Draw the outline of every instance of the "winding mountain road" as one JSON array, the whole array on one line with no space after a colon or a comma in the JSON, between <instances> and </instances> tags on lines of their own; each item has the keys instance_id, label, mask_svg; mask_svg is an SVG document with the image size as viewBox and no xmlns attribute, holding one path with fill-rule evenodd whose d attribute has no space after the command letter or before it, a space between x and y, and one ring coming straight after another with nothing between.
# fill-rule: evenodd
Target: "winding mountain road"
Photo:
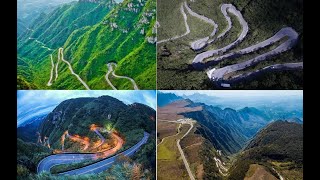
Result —
<instances>
[{"instance_id":1,"label":"winding mountain road","mask_svg":"<svg viewBox=\"0 0 320 180\"><path fill-rule=\"evenodd\" d=\"M216 164L216 168L217 167L221 175L222 173L223 176L227 176L228 174L223 172L223 171L228 172L228 169L222 164L221 160L215 157L214 158Z\"/></svg>"},{"instance_id":2,"label":"winding mountain road","mask_svg":"<svg viewBox=\"0 0 320 180\"><path fill-rule=\"evenodd\" d=\"M59 52L61 55L61 60L67 64L70 71L72 75L76 76L76 77L83 85L87 90L90 90L89 86L81 79L79 75L74 72L72 67L70 63L64 59L63 52L63 48L59 48Z\"/></svg>"},{"instance_id":3,"label":"winding mountain road","mask_svg":"<svg viewBox=\"0 0 320 180\"><path fill-rule=\"evenodd\" d=\"M206 67L211 65L216 64L228 58L229 59L239 57L242 55L250 53L274 44L284 38L286 37L289 39L284 42L281 44L286 44L286 46L282 46L283 51L287 50L295 45L297 41L298 37L298 33L293 29L289 27L284 27L286 28L283 28L274 35L266 40L251 46L240 50L236 52L232 52L221 56L208 59L206 63L205 62Z\"/></svg>"},{"instance_id":4,"label":"winding mountain road","mask_svg":"<svg viewBox=\"0 0 320 180\"><path fill-rule=\"evenodd\" d=\"M297 62L299 63L294 63L276 64L272 65L264 67L265 68L259 69L257 70L252 72L244 73L234 76L227 80L224 80L225 82L232 83L240 81L244 79L251 79L261 74L268 72L278 71L289 70L302 70L303 68L303 62Z\"/></svg>"},{"instance_id":5,"label":"winding mountain road","mask_svg":"<svg viewBox=\"0 0 320 180\"><path fill-rule=\"evenodd\" d=\"M117 90L117 89L112 83L109 79L109 74L114 71L111 63L109 63L107 64L108 68L108 72L106 73L105 78L107 82L112 88L113 90Z\"/></svg>"},{"instance_id":6,"label":"winding mountain road","mask_svg":"<svg viewBox=\"0 0 320 180\"><path fill-rule=\"evenodd\" d=\"M56 75L55 76L55 81L57 80L58 76L58 66L60 59L67 64L68 64L69 69L74 76L76 76L79 81L84 85L87 90L90 90L89 86L81 79L79 75L74 72L72 67L70 63L63 58L63 48L59 48L58 54L58 58L55 70ZM47 86L51 86L52 84L52 80L54 65L52 57L52 54L50 54L52 67L51 70L50 78L47 84ZM54 50L48 47L42 42L38 40L35 38L30 37L27 39L32 40L36 40L34 41L42 45L41 47L50 50L48 51L52 51ZM60 55L61 53L61 57Z\"/></svg>"},{"instance_id":7,"label":"winding mountain road","mask_svg":"<svg viewBox=\"0 0 320 180\"><path fill-rule=\"evenodd\" d=\"M145 144L149 136L149 134L145 132L144 131L144 136L137 144L123 152L111 157L81 168L64 172L63 173L59 173L59 175L77 175L94 173L98 173L103 171L109 168L113 163L119 155L131 156L132 155L144 144ZM41 172L46 171L50 172L50 170L53 166L61 164L68 164L80 162L87 160L93 160L97 158L102 153L80 154L73 154L69 153L67 154L63 154L51 155L41 160L37 167L37 173ZM121 140L118 144L124 141L119 137ZM117 149L119 148L118 146Z\"/></svg>"},{"instance_id":8,"label":"winding mountain road","mask_svg":"<svg viewBox=\"0 0 320 180\"><path fill-rule=\"evenodd\" d=\"M232 27L229 27L230 26L232 25L230 18L227 13L227 11L235 15L238 19L242 27L242 31L238 38L235 41L224 47L219 49L206 51L197 55L193 60L192 64L194 68L199 69L203 69L203 65L202 63L204 59L220 53L223 53L229 50L241 42L246 36L249 30L249 28L247 23L244 19L240 11L239 11L231 4L224 4L221 6L221 10L227 20L229 25L226 32L225 31L217 37L218 39L222 34L224 37L225 33Z\"/></svg>"},{"instance_id":9,"label":"winding mountain road","mask_svg":"<svg viewBox=\"0 0 320 180\"><path fill-rule=\"evenodd\" d=\"M213 26L214 28L211 34L208 36L204 38L199 39L195 41L191 42L191 48L194 50L199 50L206 46L208 44L209 38L213 37L216 33L218 28L218 26L213 20L206 17L198 14L191 10L192 9L188 6L186 1L185 0L184 5L190 15L200 19ZM212 40L211 42L213 42Z\"/></svg>"},{"instance_id":10,"label":"winding mountain road","mask_svg":"<svg viewBox=\"0 0 320 180\"><path fill-rule=\"evenodd\" d=\"M192 173L188 162L180 145L180 141L186 136L187 136L192 129L193 127L193 123L192 121L187 119L183 119L183 121L177 121L161 120L161 121L174 123L178 123L179 124L178 133L176 135L168 136L169 137L175 136L179 134L180 132L181 123L182 124L189 124L190 126L189 130L179 139L177 141L177 146L180 153L185 166L189 176L191 180L195 180L195 179ZM162 141L157 145L160 145L163 141ZM164 140L166 138L162 139Z\"/></svg>"},{"instance_id":11,"label":"winding mountain road","mask_svg":"<svg viewBox=\"0 0 320 180\"><path fill-rule=\"evenodd\" d=\"M181 132L179 130L181 126L181 124L179 124L178 129L177 127L178 131L176 134L169 136L163 138L159 144L156 145L158 146L163 143L165 139L176 136L177 135Z\"/></svg>"},{"instance_id":12,"label":"winding mountain road","mask_svg":"<svg viewBox=\"0 0 320 180\"><path fill-rule=\"evenodd\" d=\"M117 89L112 83L109 79L109 76L111 72L113 76L117 78L121 78L131 80L129 81L133 84L134 90L139 90L138 86L137 85L133 79L129 77L125 76L120 76L115 74L115 69L117 66L117 64L115 63L109 63L107 64L108 68L108 72L106 73L105 78L107 82L112 88L113 90L117 90ZM114 66L115 68L112 67Z\"/></svg>"},{"instance_id":13,"label":"winding mountain road","mask_svg":"<svg viewBox=\"0 0 320 180\"><path fill-rule=\"evenodd\" d=\"M207 72L208 77L212 80L217 81L221 80L225 74L244 69L250 66L252 66L266 59L286 51L292 48L296 43L298 35L292 28L285 28L281 30L272 38L275 39L279 39L283 37L287 36L290 38L276 48L270 51L251 59L243 62L223 67L223 68L216 69L212 69Z\"/></svg>"},{"instance_id":14,"label":"winding mountain road","mask_svg":"<svg viewBox=\"0 0 320 180\"><path fill-rule=\"evenodd\" d=\"M50 55L51 61L51 67L52 65L51 71L50 78L47 84L47 86L51 86L52 85L52 81L54 68L54 64L52 54Z\"/></svg>"},{"instance_id":15,"label":"winding mountain road","mask_svg":"<svg viewBox=\"0 0 320 180\"><path fill-rule=\"evenodd\" d=\"M98 130L98 128L97 128L93 130L95 131L94 132L98 135L101 140L101 143L99 144L95 147L93 148L97 148L101 146L105 141L105 139Z\"/></svg>"},{"instance_id":16,"label":"winding mountain road","mask_svg":"<svg viewBox=\"0 0 320 180\"><path fill-rule=\"evenodd\" d=\"M184 34L175 36L168 39L161 40L156 43L158 44L169 41L174 40L175 40L184 36L185 36L190 33L190 29L188 24L187 21L187 16L185 12L184 13L184 9L183 4L181 4L180 9L180 11L183 16L185 27L186 28L186 32Z\"/></svg>"},{"instance_id":17,"label":"winding mountain road","mask_svg":"<svg viewBox=\"0 0 320 180\"><path fill-rule=\"evenodd\" d=\"M190 42L191 48L196 51L202 49L209 44L213 43L216 40L225 36L232 28L232 22L229 13L235 15L240 23L242 30L240 34L236 40L222 48L206 51L196 55L192 62L192 66L197 70L203 70L219 63L224 60L240 57L243 55L251 53L263 48L274 45L285 38L288 38L274 49L249 60L220 68L214 68L206 70L207 75L211 81L215 81L218 85L221 81L234 82L244 79L253 77L261 73L270 71L303 69L303 63L296 63L276 64L268 66L256 71L231 77L227 80L223 79L226 74L238 71L254 65L271 57L292 49L298 41L298 33L290 27L284 27L271 37L261 42L243 49L230 53L224 54L244 40L249 30L248 24L243 17L240 11L236 9L236 7L231 4L221 4L220 9L227 22L227 27L216 37L214 37L219 27L213 20L194 12L188 5L186 0L183 4L189 14L213 26L213 30L209 36ZM185 14L182 5L180 8L182 14L183 14L186 27L188 27L186 14ZM181 37L179 36L175 36L166 40L159 41L158 43L161 43ZM190 32L189 28L187 28L187 32ZM219 85L224 87L222 83ZM229 86L225 86L230 88L230 83ZM211 57L217 55L217 57Z\"/></svg>"},{"instance_id":18,"label":"winding mountain road","mask_svg":"<svg viewBox=\"0 0 320 180\"><path fill-rule=\"evenodd\" d=\"M120 155L128 156L132 156L142 145L146 143L149 137L149 134L145 132L144 131L144 136L137 144L123 152L111 157L98 162L81 168L65 172L61 173L58 174L61 175L78 175L87 174L98 173L104 171L109 168Z\"/></svg>"},{"instance_id":19,"label":"winding mountain road","mask_svg":"<svg viewBox=\"0 0 320 180\"><path fill-rule=\"evenodd\" d=\"M185 166L187 170L189 176L191 180L195 180L195 179L192 173L188 162L180 145L180 140L181 140L190 132L193 127L193 123L191 122L187 124L191 125L190 126L189 130L184 134L182 138L177 140L177 146L181 155L182 158Z\"/></svg>"}]
</instances>

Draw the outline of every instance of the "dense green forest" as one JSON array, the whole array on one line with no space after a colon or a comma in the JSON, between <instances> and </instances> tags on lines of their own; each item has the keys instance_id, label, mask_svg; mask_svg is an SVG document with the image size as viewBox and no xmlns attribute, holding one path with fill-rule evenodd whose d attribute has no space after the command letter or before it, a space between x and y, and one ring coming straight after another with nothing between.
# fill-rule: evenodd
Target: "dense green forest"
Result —
<instances>
[{"instance_id":1,"label":"dense green forest","mask_svg":"<svg viewBox=\"0 0 320 180\"><path fill-rule=\"evenodd\" d=\"M118 66L116 70L116 74L130 77L135 80L140 89L154 89L156 85L155 78L156 80L156 48L152 39L156 36L154 27L155 21L155 0L126 0L118 5L112 0L104 0L96 2L90 2L84 1L74 2L60 6L48 14L42 13L29 28L33 31L27 31L18 38L18 89L82 89L85 87L71 73L66 64L60 61L58 68L58 77L56 80L54 74L52 86L46 86L50 78L51 64L50 56L52 53L54 65L58 59L58 48L63 47L64 58L71 63L73 69L86 83L92 89L112 89L106 81L105 76L108 70L106 64L109 62L117 62ZM117 89L128 89L132 86L130 81L124 81L121 79L115 78L111 81L118 86Z\"/></svg>"},{"instance_id":2,"label":"dense green forest","mask_svg":"<svg viewBox=\"0 0 320 180\"><path fill-rule=\"evenodd\" d=\"M76 134L82 137L86 136L90 139L98 138L94 132L90 131L90 126L94 124L100 127L111 128L119 132L125 141L124 148L125 150L140 141L143 136L143 130L150 133L155 130L155 121L153 121L151 117L155 118L155 111L149 107L141 104L136 103L128 106L119 100L109 96L102 96L98 98L79 98L67 100L58 105L46 118L42 123L39 128L40 133L42 137L47 136L51 143L52 149L57 149L61 148L60 138L67 129L70 134ZM66 144L66 149L68 145L72 146L72 144ZM78 151L82 152L79 148Z\"/></svg>"},{"instance_id":3,"label":"dense green forest","mask_svg":"<svg viewBox=\"0 0 320 180\"><path fill-rule=\"evenodd\" d=\"M18 131L26 130L27 127L34 133L34 127L36 126L41 138L47 137L50 143L50 148L41 144L31 143L18 139L18 150L17 154L18 158L18 176L22 179L27 178L31 179L51 178L62 178L60 177L55 177L49 174L43 173L36 175L36 167L40 160L46 156L51 154L56 150L60 150L62 146L61 143L61 137L66 130L72 135L78 135L81 137L88 137L92 142L97 141L99 137L89 128L92 124L107 129L111 129L118 134L125 141L119 152L123 151L131 147L141 140L143 136L143 132L148 132L150 135L146 143L131 157L123 157L125 161L118 160L109 170L98 175L88 176L83 176L82 178L100 178L108 176L112 177L120 175L126 177L130 177L133 175L126 173L139 169L140 175L138 176L154 179L156 163L155 158L156 147L155 144L155 119L156 117L155 110L145 105L138 103L127 105L117 99L110 96L102 96L98 98L78 98L66 100L61 103L39 123L22 128ZM67 140L64 144L64 148L80 153L86 152L78 144ZM28 140L28 137L23 137L31 134L26 131L25 133L19 133L19 137ZM80 163L73 166L62 168L73 168L85 165L84 163ZM114 169L123 169L119 174L115 174ZM101 132L108 142L108 133ZM33 143L36 137L32 137ZM80 178L75 176L73 178Z\"/></svg>"},{"instance_id":4,"label":"dense green forest","mask_svg":"<svg viewBox=\"0 0 320 180\"><path fill-rule=\"evenodd\" d=\"M303 0L278 0L274 1L262 0L200 0L196 2L188 2L188 4L193 11L214 20L218 25L218 30L216 34L220 33L226 28L227 23L220 9L220 4L233 4L241 13L248 24L249 28L249 32L242 42L230 51L239 50L255 44L271 37L283 27L291 27L299 34L298 43L294 48L279 55L273 57L254 66L244 69L241 73L250 72L273 64L295 62L303 61ZM220 39L209 45L199 52L193 51L190 47L190 43L196 39L208 36L213 30L212 26L200 21L192 16L185 10L187 15L190 32L189 34L181 38L163 43L157 45L157 80L159 89L215 89L220 88L210 81L206 73L207 69L199 71L192 68L192 60L198 53L209 50L216 49L223 47L234 41L238 36L242 29L236 17L229 13L232 23L232 27L229 33L224 38ZM300 69L299 71L294 71L272 72L260 75L256 78L235 83L231 88L239 89L303 89L303 73ZM182 34L186 31L182 15L179 9L183 0L175 1L164 0L158 3L158 20L160 24L158 31L158 40L161 40ZM251 57L255 57L261 54L262 50L242 57L232 59L228 59L216 65L210 66L210 69L222 67L244 61ZM266 50L271 50L269 46ZM203 35L199 37L199 33Z\"/></svg>"},{"instance_id":5,"label":"dense green forest","mask_svg":"<svg viewBox=\"0 0 320 180\"><path fill-rule=\"evenodd\" d=\"M17 141L17 179L24 179L35 173L36 171L37 166L40 161L40 160L44 158L52 153L52 150L50 150L46 147L33 143L29 142L25 142L22 140L18 138Z\"/></svg>"}]
</instances>

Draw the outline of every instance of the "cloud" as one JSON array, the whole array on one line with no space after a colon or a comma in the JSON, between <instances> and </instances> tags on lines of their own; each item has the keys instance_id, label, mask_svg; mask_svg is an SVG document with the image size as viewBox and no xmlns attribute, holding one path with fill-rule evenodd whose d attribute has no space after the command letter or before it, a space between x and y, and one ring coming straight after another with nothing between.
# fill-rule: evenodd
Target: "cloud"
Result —
<instances>
[{"instance_id":1,"label":"cloud","mask_svg":"<svg viewBox=\"0 0 320 180\"><path fill-rule=\"evenodd\" d=\"M145 90L136 91L126 90L120 90L116 91L110 90L57 90L19 90L17 93L17 123L18 125L37 115L50 112L60 103L65 100L73 98L82 97L98 97L104 95L108 95L114 97L118 99L126 104L131 104L136 102L144 104L151 107L151 108L156 109L156 91L152 90L149 91Z\"/></svg>"},{"instance_id":2,"label":"cloud","mask_svg":"<svg viewBox=\"0 0 320 180\"><path fill-rule=\"evenodd\" d=\"M237 110L246 107L279 107L283 108L287 110L302 110L303 106L303 90L160 90L160 92L167 93L173 93L179 96L183 96L184 95L188 96L192 95L196 93L199 94L203 94L214 98L200 99L196 97L190 97L192 101L205 103L209 105L220 106L218 107L224 108L229 107Z\"/></svg>"}]
</instances>

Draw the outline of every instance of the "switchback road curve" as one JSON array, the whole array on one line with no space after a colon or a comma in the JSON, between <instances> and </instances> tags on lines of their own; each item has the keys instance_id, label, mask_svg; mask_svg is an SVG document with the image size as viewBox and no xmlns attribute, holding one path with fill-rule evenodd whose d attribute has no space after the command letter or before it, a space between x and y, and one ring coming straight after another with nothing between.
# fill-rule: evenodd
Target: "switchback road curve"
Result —
<instances>
[{"instance_id":1,"label":"switchback road curve","mask_svg":"<svg viewBox=\"0 0 320 180\"><path fill-rule=\"evenodd\" d=\"M136 83L132 78L125 76L120 76L115 74L115 69L117 66L117 64L115 63L109 63L107 64L108 68L108 71L105 76L105 78L107 82L112 88L113 90L117 90L117 89L112 83L109 79L109 76L111 72L113 76L117 78L121 78L130 80L130 81L132 84L134 88L134 90L139 90L139 89ZM115 68L112 67L114 66Z\"/></svg>"},{"instance_id":2,"label":"switchback road curve","mask_svg":"<svg viewBox=\"0 0 320 180\"><path fill-rule=\"evenodd\" d=\"M77 175L94 173L98 173L103 171L107 169L113 164L117 157L121 155L130 156L134 154L142 145L146 143L150 135L146 132L144 132L144 136L137 144L123 152L109 158L107 158L98 162L76 169L68 171L61 173L58 174L61 175ZM97 156L96 154L59 154L57 155L52 155L47 157L40 161L37 168L37 173L39 173L45 171L50 171L50 167L51 169L53 163L58 164L67 164L79 162L87 160L91 160Z\"/></svg>"}]
</instances>

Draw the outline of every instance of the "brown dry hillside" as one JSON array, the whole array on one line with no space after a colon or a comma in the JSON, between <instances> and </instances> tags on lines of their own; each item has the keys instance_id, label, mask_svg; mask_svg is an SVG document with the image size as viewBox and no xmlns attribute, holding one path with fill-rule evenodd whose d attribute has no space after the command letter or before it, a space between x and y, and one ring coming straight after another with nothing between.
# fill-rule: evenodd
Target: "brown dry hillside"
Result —
<instances>
[{"instance_id":1,"label":"brown dry hillside","mask_svg":"<svg viewBox=\"0 0 320 180\"><path fill-rule=\"evenodd\" d=\"M178 114L182 113L198 111L199 111L203 110L201 106L195 107L185 107L190 104L190 101L188 100L178 100L174 102L163 107L158 107L158 112L157 110L158 116L158 121L164 120L168 120L172 121L177 120L183 118L183 116Z\"/></svg>"}]
</instances>

